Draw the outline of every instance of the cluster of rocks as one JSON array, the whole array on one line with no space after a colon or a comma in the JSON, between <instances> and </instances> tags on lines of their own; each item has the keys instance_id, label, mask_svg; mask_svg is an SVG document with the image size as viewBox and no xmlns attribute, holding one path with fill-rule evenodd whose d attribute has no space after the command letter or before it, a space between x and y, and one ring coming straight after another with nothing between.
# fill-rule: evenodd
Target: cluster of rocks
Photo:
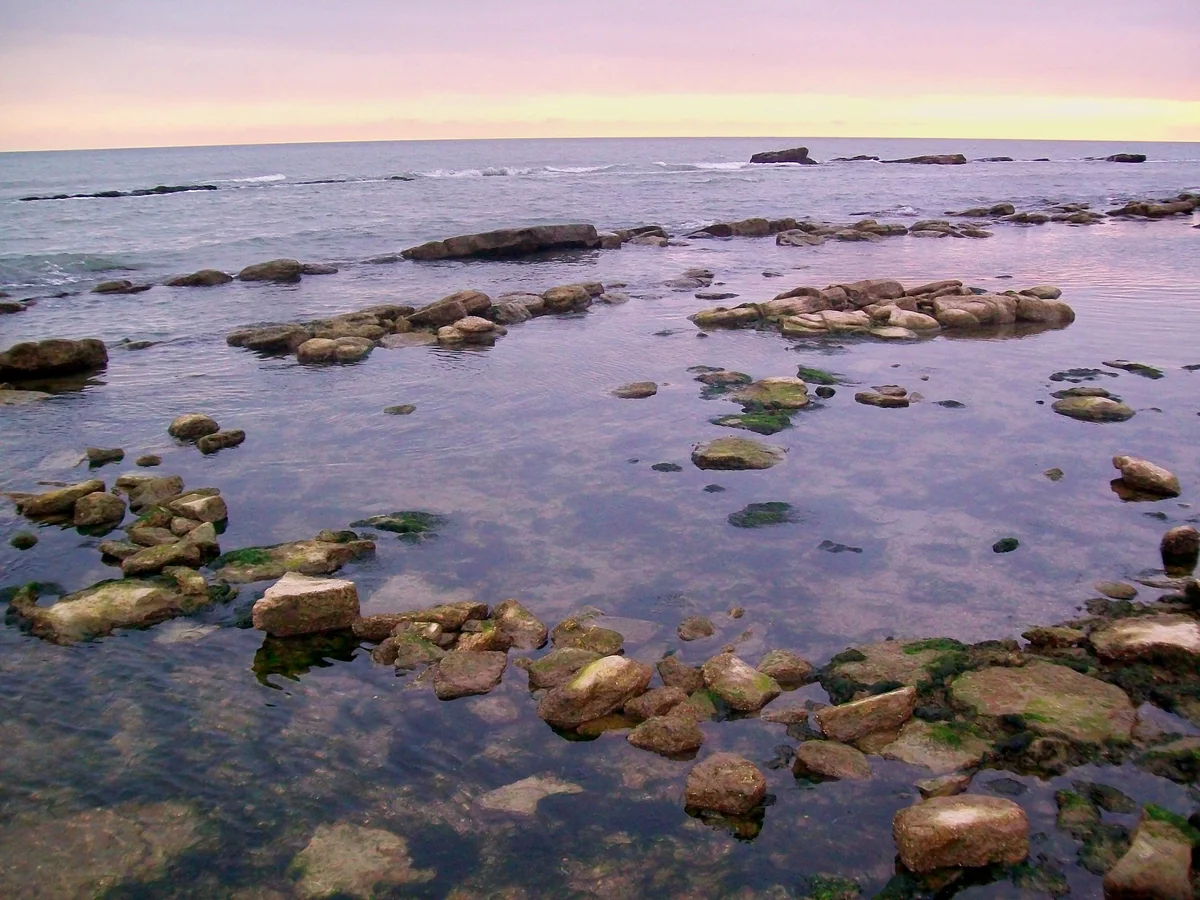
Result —
<instances>
[{"instance_id":1,"label":"cluster of rocks","mask_svg":"<svg viewBox=\"0 0 1200 900\"><path fill-rule=\"evenodd\" d=\"M204 413L188 413L175 418L167 429L169 435L184 443L193 443L204 455L210 455L227 448L238 446L245 442L246 434L241 429L222 430L216 420Z\"/></svg>"},{"instance_id":2,"label":"cluster of rocks","mask_svg":"<svg viewBox=\"0 0 1200 900\"><path fill-rule=\"evenodd\" d=\"M1076 202L1053 205L1040 210L1017 211L1013 203L1003 202L987 207L975 207L959 211L947 211L946 215L968 218L985 218L1022 225L1041 225L1049 223L1063 223L1075 225L1087 225L1098 224L1110 218L1160 219L1184 215L1191 215L1200 204L1200 194L1184 192L1172 198L1132 200L1119 207L1104 212L1093 210L1087 202Z\"/></svg>"},{"instance_id":3,"label":"cluster of rocks","mask_svg":"<svg viewBox=\"0 0 1200 900\"><path fill-rule=\"evenodd\" d=\"M381 345L387 349L436 343L443 345L490 345L507 332L506 326L543 315L572 313L588 309L594 302L619 303L629 299L625 294L607 291L599 281L556 286L541 293L511 292L493 298L477 290L460 291L420 308L400 305L379 305L325 319L293 323L246 326L227 335L227 344L270 354L295 354L300 363L350 363L360 361Z\"/></svg>"},{"instance_id":4,"label":"cluster of rocks","mask_svg":"<svg viewBox=\"0 0 1200 900\"><path fill-rule=\"evenodd\" d=\"M222 285L237 280L245 282L266 282L287 284L300 282L303 275L322 275L335 274L340 270L335 266L326 264L304 263L293 259L281 258L247 266L234 275L215 269L203 269L189 274L173 277L163 283L170 287L209 287ZM127 279L120 279L100 283L91 289L94 294L135 294L150 290L154 285L150 283L135 283Z\"/></svg>"},{"instance_id":5,"label":"cluster of rocks","mask_svg":"<svg viewBox=\"0 0 1200 900\"><path fill-rule=\"evenodd\" d=\"M907 289L899 282L885 278L819 287L797 287L763 303L745 303L732 308L718 307L701 310L688 318L700 328L776 328L786 337L837 335L868 335L883 339L911 340L944 330L971 331L1018 325L1035 328L1062 328L1074 321L1074 311L1062 300L1058 287L1042 286L996 294L981 288L968 288L959 280L939 281Z\"/></svg>"},{"instance_id":6,"label":"cluster of rocks","mask_svg":"<svg viewBox=\"0 0 1200 900\"><path fill-rule=\"evenodd\" d=\"M864 155L834 158L833 162L848 162L871 161L894 164L937 165L966 165L969 159L963 154L931 154L895 159L882 159L878 156ZM752 155L750 162L754 164L790 164L816 165L820 163L810 157L808 150L805 146L787 150L760 152ZM1144 163L1147 159L1146 154L1128 153L1117 153L1104 158L1100 161L1120 163ZM1012 157L987 157L975 160L977 162L1014 162Z\"/></svg>"},{"instance_id":7,"label":"cluster of rocks","mask_svg":"<svg viewBox=\"0 0 1200 900\"><path fill-rule=\"evenodd\" d=\"M18 198L23 202L47 200L86 199L105 199L127 197L156 196L178 193L216 191L219 187L209 184L199 184L197 185L159 185L152 188L128 190L130 191L111 190L89 193L30 196Z\"/></svg>"},{"instance_id":8,"label":"cluster of rocks","mask_svg":"<svg viewBox=\"0 0 1200 900\"><path fill-rule=\"evenodd\" d=\"M651 225L601 232L592 224L578 223L574 224L533 226L462 235L419 245L402 251L400 258L417 261L435 261L461 259L501 259L580 249L618 249L625 243L665 246L669 235L661 226Z\"/></svg>"}]
</instances>

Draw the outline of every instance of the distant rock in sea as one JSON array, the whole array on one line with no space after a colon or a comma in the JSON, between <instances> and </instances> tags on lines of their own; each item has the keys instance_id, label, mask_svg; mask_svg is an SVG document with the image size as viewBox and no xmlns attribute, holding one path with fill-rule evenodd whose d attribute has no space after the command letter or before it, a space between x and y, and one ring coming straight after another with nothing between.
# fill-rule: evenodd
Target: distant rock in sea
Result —
<instances>
[{"instance_id":1,"label":"distant rock in sea","mask_svg":"<svg viewBox=\"0 0 1200 900\"><path fill-rule=\"evenodd\" d=\"M1106 157L1104 161L1119 163L1141 164L1147 162L1147 157L1145 154L1125 153L1119 153Z\"/></svg>"},{"instance_id":2,"label":"distant rock in sea","mask_svg":"<svg viewBox=\"0 0 1200 900\"><path fill-rule=\"evenodd\" d=\"M948 165L962 165L967 163L966 157L962 154L944 154L942 155L925 155L893 160L880 160L885 163L898 164Z\"/></svg>"},{"instance_id":3,"label":"distant rock in sea","mask_svg":"<svg viewBox=\"0 0 1200 900\"><path fill-rule=\"evenodd\" d=\"M756 153L751 158L750 162L754 164L772 164L785 163L805 165L818 165L817 161L809 157L807 148L800 147L794 149Z\"/></svg>"},{"instance_id":4,"label":"distant rock in sea","mask_svg":"<svg viewBox=\"0 0 1200 900\"><path fill-rule=\"evenodd\" d=\"M600 240L596 228L589 224L569 224L535 226L523 228L503 229L485 233L469 234L431 242L403 251L403 258L413 260L434 260L468 258L498 258L523 256L545 251L572 249L588 249L598 247Z\"/></svg>"}]
</instances>

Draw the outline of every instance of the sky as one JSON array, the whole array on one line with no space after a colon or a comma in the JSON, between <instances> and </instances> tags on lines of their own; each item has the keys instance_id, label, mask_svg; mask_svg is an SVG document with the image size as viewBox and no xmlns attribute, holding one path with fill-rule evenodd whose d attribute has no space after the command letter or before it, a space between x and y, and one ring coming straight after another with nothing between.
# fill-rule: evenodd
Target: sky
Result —
<instances>
[{"instance_id":1,"label":"sky","mask_svg":"<svg viewBox=\"0 0 1200 900\"><path fill-rule=\"evenodd\" d=\"M1184 0L592 0L0 0L0 150L59 149L281 142L456 138L674 136L910 137L1200 141L1200 1Z\"/></svg>"}]
</instances>

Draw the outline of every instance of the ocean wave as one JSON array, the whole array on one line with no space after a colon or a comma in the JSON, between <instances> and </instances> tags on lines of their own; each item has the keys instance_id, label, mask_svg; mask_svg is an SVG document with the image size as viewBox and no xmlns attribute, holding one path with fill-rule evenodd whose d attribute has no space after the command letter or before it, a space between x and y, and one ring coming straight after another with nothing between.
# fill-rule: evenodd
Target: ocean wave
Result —
<instances>
[{"instance_id":1,"label":"ocean wave","mask_svg":"<svg viewBox=\"0 0 1200 900\"><path fill-rule=\"evenodd\" d=\"M58 253L59 254L19 256L0 258L0 284L24 290L29 289L59 288L87 281L94 281L97 273L120 272L135 272L137 267L119 259L94 254Z\"/></svg>"},{"instance_id":2,"label":"ocean wave","mask_svg":"<svg viewBox=\"0 0 1200 900\"><path fill-rule=\"evenodd\" d=\"M590 174L615 170L620 166L613 164L611 165L585 166L546 166L544 170L548 173L555 174Z\"/></svg>"},{"instance_id":3,"label":"ocean wave","mask_svg":"<svg viewBox=\"0 0 1200 900\"><path fill-rule=\"evenodd\" d=\"M249 184L256 183L265 183L276 182L286 180L287 176L284 174L272 174L267 175L239 178L225 179L224 183L245 183Z\"/></svg>"},{"instance_id":4,"label":"ocean wave","mask_svg":"<svg viewBox=\"0 0 1200 900\"><path fill-rule=\"evenodd\" d=\"M738 171L748 167L749 163L737 161L729 162L670 163L658 161L654 164L667 171L678 172L701 171Z\"/></svg>"}]
</instances>

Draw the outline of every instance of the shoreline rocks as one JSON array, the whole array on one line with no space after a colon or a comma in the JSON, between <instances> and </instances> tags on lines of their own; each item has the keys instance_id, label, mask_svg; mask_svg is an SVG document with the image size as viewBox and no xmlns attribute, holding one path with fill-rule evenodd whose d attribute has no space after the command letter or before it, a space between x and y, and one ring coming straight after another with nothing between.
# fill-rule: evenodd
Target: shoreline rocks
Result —
<instances>
[{"instance_id":1,"label":"shoreline rocks","mask_svg":"<svg viewBox=\"0 0 1200 900\"><path fill-rule=\"evenodd\" d=\"M404 250L401 255L405 259L419 261L474 258L501 258L526 256L541 252L577 249L591 249L599 246L600 239L595 226L588 224L569 224L503 229L490 232L463 235L438 241L433 241Z\"/></svg>"}]
</instances>

